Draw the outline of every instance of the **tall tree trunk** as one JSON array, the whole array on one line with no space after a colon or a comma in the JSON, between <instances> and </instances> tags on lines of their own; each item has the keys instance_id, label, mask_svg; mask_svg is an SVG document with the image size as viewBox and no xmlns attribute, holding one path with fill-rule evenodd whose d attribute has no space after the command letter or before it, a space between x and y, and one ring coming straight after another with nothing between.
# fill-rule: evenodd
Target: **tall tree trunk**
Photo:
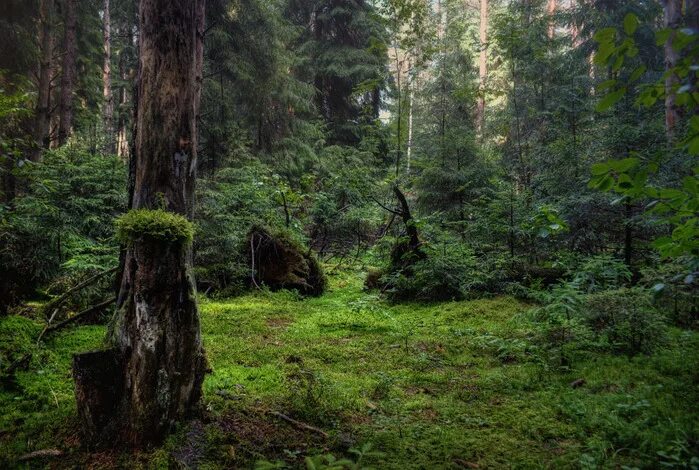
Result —
<instances>
[{"instance_id":1,"label":"tall tree trunk","mask_svg":"<svg viewBox=\"0 0 699 470\"><path fill-rule=\"evenodd\" d=\"M685 14L686 18L685 23L688 28L690 28L696 32L699 31L699 0L685 0ZM690 71L690 82L695 93L697 90L697 82L699 81L699 77L696 71ZM699 114L699 104L696 103L692 108L691 113L695 115ZM696 63L696 58L694 58L694 63Z\"/></svg>"},{"instance_id":2,"label":"tall tree trunk","mask_svg":"<svg viewBox=\"0 0 699 470\"><path fill-rule=\"evenodd\" d=\"M110 0L104 0L103 5L103 47L104 51L103 78L103 95L104 101L103 106L104 133L106 137L106 150L109 155L115 153L115 145L113 127L113 118L114 106L112 90L111 69L111 29L110 6Z\"/></svg>"},{"instance_id":3,"label":"tall tree trunk","mask_svg":"<svg viewBox=\"0 0 699 470\"><path fill-rule=\"evenodd\" d=\"M40 0L40 40L41 42L39 70L39 79L37 89L37 100L35 130L35 136L36 148L30 157L34 161L39 161L41 157L41 151L48 148L50 144L50 120L52 64L53 43L52 26L53 0Z\"/></svg>"},{"instance_id":4,"label":"tall tree trunk","mask_svg":"<svg viewBox=\"0 0 699 470\"><path fill-rule=\"evenodd\" d=\"M414 90L414 77L409 79L408 83L409 91L409 98L408 133L407 140L406 161L407 165L406 172L410 174L411 166L411 162L413 142L413 122Z\"/></svg>"},{"instance_id":5,"label":"tall tree trunk","mask_svg":"<svg viewBox=\"0 0 699 470\"><path fill-rule=\"evenodd\" d=\"M666 94L665 103L665 115L666 131L667 137L670 142L674 141L675 128L679 119L679 109L676 103L676 90L679 80L675 73L667 74L665 81L665 90ZM664 11L664 25L668 28L677 29L681 26L682 0L662 0ZM675 33L673 32L668 39L665 45L665 63L666 71L675 67L679 59L679 54L673 47Z\"/></svg>"},{"instance_id":6,"label":"tall tree trunk","mask_svg":"<svg viewBox=\"0 0 699 470\"><path fill-rule=\"evenodd\" d=\"M127 124L126 113L127 95L126 86L122 84L118 90L119 102L116 135L116 152L118 156L124 159L128 157L129 153L129 145L127 135ZM119 76L123 84L127 77L125 60L122 53L119 58Z\"/></svg>"},{"instance_id":7,"label":"tall tree trunk","mask_svg":"<svg viewBox=\"0 0 699 470\"><path fill-rule=\"evenodd\" d=\"M557 0L547 0L547 13L549 24L547 34L549 39L553 38L555 34L555 27L554 16L556 11L557 5Z\"/></svg>"},{"instance_id":8,"label":"tall tree trunk","mask_svg":"<svg viewBox=\"0 0 699 470\"><path fill-rule=\"evenodd\" d=\"M126 85L129 75L127 63L127 57L123 45L122 49L119 53L119 71L120 85L118 89L118 113L116 135L116 154L123 159L128 159L130 152L128 134L127 129L128 123L132 121L131 117L133 106L129 104L130 99ZM120 31L127 35L129 43L133 42L131 35L133 29L127 21L126 25L122 25Z\"/></svg>"},{"instance_id":9,"label":"tall tree trunk","mask_svg":"<svg viewBox=\"0 0 699 470\"><path fill-rule=\"evenodd\" d=\"M64 12L64 52L62 64L60 103L58 137L58 141L59 145L63 145L72 132L73 116L73 94L76 71L77 42L76 35L76 0L64 0L63 6Z\"/></svg>"},{"instance_id":10,"label":"tall tree trunk","mask_svg":"<svg viewBox=\"0 0 699 470\"><path fill-rule=\"evenodd\" d=\"M485 89L487 77L487 54L488 32L488 0L480 0L479 48L480 47L478 63L479 67L479 86L477 106L476 126L478 134L481 138L483 137L485 121Z\"/></svg>"},{"instance_id":11,"label":"tall tree trunk","mask_svg":"<svg viewBox=\"0 0 699 470\"><path fill-rule=\"evenodd\" d=\"M79 411L88 440L97 443L123 442L136 446L159 441L169 432L173 425L193 411L200 397L205 365L192 270L192 253L189 244L136 235L132 237L126 251L121 287L117 302L117 321L113 331L114 350L76 356L74 367ZM204 17L204 0L140 0L139 69L133 166L132 209L163 209L191 218L197 162L197 144L196 125L202 76Z\"/></svg>"}]
</instances>

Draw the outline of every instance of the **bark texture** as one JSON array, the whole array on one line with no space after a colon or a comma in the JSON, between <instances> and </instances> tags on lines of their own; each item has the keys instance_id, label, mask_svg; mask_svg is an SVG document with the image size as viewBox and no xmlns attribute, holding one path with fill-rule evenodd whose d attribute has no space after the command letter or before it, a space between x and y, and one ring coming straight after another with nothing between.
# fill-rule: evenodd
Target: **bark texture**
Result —
<instances>
[{"instance_id":1,"label":"bark texture","mask_svg":"<svg viewBox=\"0 0 699 470\"><path fill-rule=\"evenodd\" d=\"M555 36L555 25L554 16L556 12L557 6L557 0L547 0L547 13L549 20L549 24L547 32L548 38L551 39Z\"/></svg>"},{"instance_id":2,"label":"bark texture","mask_svg":"<svg viewBox=\"0 0 699 470\"><path fill-rule=\"evenodd\" d=\"M64 14L64 52L62 66L60 103L58 137L58 141L59 145L63 145L72 132L73 114L73 95L76 70L77 41L76 32L76 7L77 9L76 0L64 0L63 6Z\"/></svg>"},{"instance_id":3,"label":"bark texture","mask_svg":"<svg viewBox=\"0 0 699 470\"><path fill-rule=\"evenodd\" d=\"M104 53L103 76L103 96L104 100L103 107L104 132L106 137L106 152L112 155L115 151L115 145L113 127L113 122L114 104L112 91L111 74L111 29L110 0L104 0L103 5L103 47Z\"/></svg>"},{"instance_id":4,"label":"bark texture","mask_svg":"<svg viewBox=\"0 0 699 470\"><path fill-rule=\"evenodd\" d=\"M205 366L192 270L192 248L185 242L167 241L144 234L133 236L126 250L120 291L117 301L117 321L112 330L113 350L104 352L108 357L77 356L73 366L78 388L78 405L87 444L119 443L138 447L162 440L176 422L188 416L195 408L200 397ZM196 168L196 117L198 112L202 65L204 18L204 0L140 0L139 69L134 150L131 167L132 209L154 209L159 207L191 218ZM89 379L95 360L117 364L118 380ZM104 397L119 404L114 407L102 402ZM102 413L112 416L108 421L99 417Z\"/></svg>"},{"instance_id":5,"label":"bark texture","mask_svg":"<svg viewBox=\"0 0 699 470\"><path fill-rule=\"evenodd\" d=\"M52 27L53 0L41 0L39 5L40 11L40 57L37 92L37 99L35 133L36 150L32 154L32 161L38 161L41 156L41 150L49 148L50 142L50 104L53 44Z\"/></svg>"}]
</instances>

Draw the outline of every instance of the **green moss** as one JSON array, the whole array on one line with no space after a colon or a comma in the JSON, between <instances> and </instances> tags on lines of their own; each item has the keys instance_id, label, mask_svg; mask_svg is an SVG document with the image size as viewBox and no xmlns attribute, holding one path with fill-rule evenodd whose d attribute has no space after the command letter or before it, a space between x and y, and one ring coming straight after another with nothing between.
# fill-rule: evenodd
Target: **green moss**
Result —
<instances>
[{"instance_id":1,"label":"green moss","mask_svg":"<svg viewBox=\"0 0 699 470\"><path fill-rule=\"evenodd\" d=\"M147 209L136 209L130 211L116 219L117 236L121 242L126 243L142 237L158 240L171 243L182 242L191 243L194 233L194 225L182 215L159 209L155 210Z\"/></svg>"},{"instance_id":2,"label":"green moss","mask_svg":"<svg viewBox=\"0 0 699 470\"><path fill-rule=\"evenodd\" d=\"M215 302L204 297L200 303L202 336L212 371L205 379L203 402L209 412L200 430L187 423L160 448L140 455L138 466L130 453L119 460L132 468L166 468L177 455L196 455L198 468L251 468L256 460L292 459L321 452L287 440L299 430L259 410L273 410L318 427L331 434L322 444L338 457L345 456L335 440L348 435L354 448L369 442L386 456L366 458L363 463L380 469L451 468L463 461L482 468L634 468L658 468L664 460L659 451L688 461L699 433L698 391L696 365L699 360L699 333L671 329L666 347L648 355L629 357L594 351L576 361L569 371L549 370L536 341L542 326L523 313L531 307L510 297L455 302L390 304L362 290L363 273L349 270L329 275L329 291L323 297L302 299L283 292L262 292ZM104 326L76 326L53 336L37 347L34 340L42 324L19 317L0 318L0 345L11 344L13 350L35 352L31 368L17 374L18 389L0 391L0 430L8 431L0 440L0 467L11 467L16 457L31 450L56 447L71 451L72 467L83 468L84 453L61 439L74 433L75 408L70 367L72 353L100 347ZM582 377L586 384L574 389L569 383ZM211 434L221 436L213 444L206 441Z\"/></svg>"}]
</instances>

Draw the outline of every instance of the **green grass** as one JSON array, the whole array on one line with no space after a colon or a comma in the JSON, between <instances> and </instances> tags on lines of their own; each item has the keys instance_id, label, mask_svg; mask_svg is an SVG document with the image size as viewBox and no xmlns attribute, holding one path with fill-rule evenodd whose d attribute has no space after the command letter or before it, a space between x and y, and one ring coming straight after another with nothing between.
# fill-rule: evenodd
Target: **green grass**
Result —
<instances>
[{"instance_id":1,"label":"green grass","mask_svg":"<svg viewBox=\"0 0 699 470\"><path fill-rule=\"evenodd\" d=\"M221 468L252 467L257 460L282 460L292 466L302 464L304 456L330 452L338 456L350 455L347 450L369 443L384 456L367 456L363 462L381 468L555 468L657 468L661 463L688 462L699 446L699 334L672 329L670 345L651 356L629 357L598 353L581 353L567 372L550 367L537 345L538 327L526 313L531 306L508 297L461 302L387 304L375 295L362 292L360 272L344 272L330 277L330 292L319 298L302 300L290 293L257 293L230 300L201 300L203 340L213 372L204 381L204 419L182 427L161 448L133 455L114 453L87 454L79 448L70 368L71 354L100 346L105 328L84 326L64 331L38 346L33 344L42 326L32 320L14 316L0 320L0 355L17 357L27 351L34 354L29 370L18 373L16 388L0 390L0 467L32 449L62 448L68 456L53 466L166 468L175 465ZM276 411L328 432L329 438L297 429L267 412ZM586 381L579 389L569 385L578 378Z\"/></svg>"}]
</instances>

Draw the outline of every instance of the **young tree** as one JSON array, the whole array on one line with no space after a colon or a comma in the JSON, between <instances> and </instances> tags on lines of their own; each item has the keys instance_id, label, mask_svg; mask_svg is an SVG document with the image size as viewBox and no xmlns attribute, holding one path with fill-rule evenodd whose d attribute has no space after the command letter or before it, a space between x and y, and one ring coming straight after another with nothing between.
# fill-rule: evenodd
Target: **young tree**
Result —
<instances>
[{"instance_id":1,"label":"young tree","mask_svg":"<svg viewBox=\"0 0 699 470\"><path fill-rule=\"evenodd\" d=\"M205 365L192 270L191 222L197 161L197 120L202 74L204 21L204 0L140 0L139 67L134 149L130 179L130 205L132 210L120 219L118 225L120 236L127 246L120 292L117 301L117 320L112 332L113 349L76 356L74 366L79 413L87 440L96 444L123 442L136 446L162 439L175 423L191 412L199 400Z\"/></svg>"}]
</instances>

